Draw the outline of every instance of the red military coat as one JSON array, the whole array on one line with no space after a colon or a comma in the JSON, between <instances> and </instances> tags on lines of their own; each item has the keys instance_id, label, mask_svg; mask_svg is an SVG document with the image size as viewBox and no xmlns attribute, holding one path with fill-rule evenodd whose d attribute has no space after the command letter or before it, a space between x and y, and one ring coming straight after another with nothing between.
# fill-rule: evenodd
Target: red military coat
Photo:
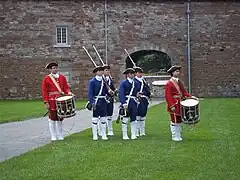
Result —
<instances>
[{"instance_id":1,"label":"red military coat","mask_svg":"<svg viewBox=\"0 0 240 180\"><path fill-rule=\"evenodd\" d=\"M181 82L181 81L176 82L172 77L167 83L165 87L165 98L167 102L167 111L171 113L175 113L176 116L180 116L180 103L183 98L187 97L191 97L191 96L186 90ZM175 109L175 112L172 112L171 109L174 105Z\"/></svg>"},{"instance_id":2,"label":"red military coat","mask_svg":"<svg viewBox=\"0 0 240 180\"><path fill-rule=\"evenodd\" d=\"M45 103L48 102L50 106L50 109L48 110L56 111L56 104L55 100L60 94L60 93L50 77L49 78L49 75L45 76L42 82L42 93L43 99ZM66 77L63 75L61 74L60 73L58 78L55 78L56 81L59 85L64 94L68 94L70 91L69 87L67 83Z\"/></svg>"}]
</instances>

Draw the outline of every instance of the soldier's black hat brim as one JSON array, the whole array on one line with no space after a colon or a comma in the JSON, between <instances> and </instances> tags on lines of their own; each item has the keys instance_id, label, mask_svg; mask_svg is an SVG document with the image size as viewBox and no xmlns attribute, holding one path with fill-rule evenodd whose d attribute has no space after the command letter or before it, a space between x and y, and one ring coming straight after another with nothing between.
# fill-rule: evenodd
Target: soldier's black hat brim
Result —
<instances>
[{"instance_id":1,"label":"soldier's black hat brim","mask_svg":"<svg viewBox=\"0 0 240 180\"><path fill-rule=\"evenodd\" d=\"M102 66L104 70L106 69L110 69L110 66L106 64Z\"/></svg>"},{"instance_id":2,"label":"soldier's black hat brim","mask_svg":"<svg viewBox=\"0 0 240 180\"><path fill-rule=\"evenodd\" d=\"M177 70L180 70L182 67L178 65L176 65L172 66L168 71L167 69L167 73L171 73L170 74Z\"/></svg>"},{"instance_id":3,"label":"soldier's black hat brim","mask_svg":"<svg viewBox=\"0 0 240 180\"><path fill-rule=\"evenodd\" d=\"M135 72L136 71L132 68L128 68L122 73L125 74L130 74L130 73L134 74Z\"/></svg>"},{"instance_id":4,"label":"soldier's black hat brim","mask_svg":"<svg viewBox=\"0 0 240 180\"><path fill-rule=\"evenodd\" d=\"M102 66L98 66L93 69L93 73L96 73L98 71L104 71L103 67Z\"/></svg>"},{"instance_id":5,"label":"soldier's black hat brim","mask_svg":"<svg viewBox=\"0 0 240 180\"><path fill-rule=\"evenodd\" d=\"M143 73L143 69L140 67L134 67L135 72L137 73L138 72L139 73Z\"/></svg>"},{"instance_id":6,"label":"soldier's black hat brim","mask_svg":"<svg viewBox=\"0 0 240 180\"><path fill-rule=\"evenodd\" d=\"M48 63L45 67L45 69L53 69L51 68L55 66L58 67L58 64L54 62L50 62L52 63Z\"/></svg>"}]
</instances>

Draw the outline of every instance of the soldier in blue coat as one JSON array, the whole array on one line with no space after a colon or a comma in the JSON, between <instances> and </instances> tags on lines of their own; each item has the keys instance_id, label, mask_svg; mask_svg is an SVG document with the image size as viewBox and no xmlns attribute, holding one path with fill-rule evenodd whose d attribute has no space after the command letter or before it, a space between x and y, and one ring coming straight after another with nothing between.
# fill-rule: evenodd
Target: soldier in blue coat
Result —
<instances>
[{"instance_id":1,"label":"soldier in blue coat","mask_svg":"<svg viewBox=\"0 0 240 180\"><path fill-rule=\"evenodd\" d=\"M104 74L103 75L104 82L106 83L107 89L108 90L107 97L108 102L107 105L107 118L106 116L107 121L107 125L108 133L107 135L112 136L114 135L113 130L112 124L112 120L114 105L114 98L116 91L116 89L113 83L113 80L111 76L110 75L110 66L106 64L107 65L103 65Z\"/></svg>"},{"instance_id":2,"label":"soldier in blue coat","mask_svg":"<svg viewBox=\"0 0 240 180\"><path fill-rule=\"evenodd\" d=\"M137 118L137 127L136 136L139 136L139 130L140 132L140 136L144 136L145 134L145 121L148 109L150 95L151 95L150 89L143 77L143 72L142 68L139 67L135 67L135 76L134 80L138 91L137 96L139 99L140 104L138 106L137 115L136 120Z\"/></svg>"},{"instance_id":3,"label":"soldier in blue coat","mask_svg":"<svg viewBox=\"0 0 240 180\"><path fill-rule=\"evenodd\" d=\"M135 70L132 68L128 68L122 73L126 75L126 79L124 80L120 83L119 92L119 98L121 105L120 107L119 114L123 116L122 123L122 131L123 139L125 140L129 139L127 131L128 118L130 117L131 137L131 139L136 139L136 129L137 124L136 120L138 101L137 96L136 98L137 93L134 82Z\"/></svg>"},{"instance_id":4,"label":"soldier in blue coat","mask_svg":"<svg viewBox=\"0 0 240 180\"><path fill-rule=\"evenodd\" d=\"M100 121L100 126L102 138L104 140L108 140L107 136L106 135L106 125L107 105L106 96L107 92L107 88L104 82L102 77L103 73L103 67L101 66L97 66L93 71L94 74L96 74L96 76L92 78L89 82L88 87L88 95L89 105L88 109L93 109L92 126L93 140L98 140L97 130L97 126L99 119Z\"/></svg>"}]
</instances>

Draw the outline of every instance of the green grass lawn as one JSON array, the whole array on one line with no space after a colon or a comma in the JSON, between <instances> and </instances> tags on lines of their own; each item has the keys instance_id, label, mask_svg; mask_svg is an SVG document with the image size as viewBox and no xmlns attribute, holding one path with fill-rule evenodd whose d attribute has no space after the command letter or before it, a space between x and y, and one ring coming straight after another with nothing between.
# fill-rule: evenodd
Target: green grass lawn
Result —
<instances>
[{"instance_id":1,"label":"green grass lawn","mask_svg":"<svg viewBox=\"0 0 240 180\"><path fill-rule=\"evenodd\" d=\"M240 135L239 131L240 127L240 99L206 99L201 102L201 119L199 123L194 126L183 125L183 136L184 140L181 142L172 142L169 130L169 116L165 110L166 104L161 104L151 108L147 117L146 130L147 136L134 140L125 141L121 140L121 125L114 123L115 136L108 141L92 141L91 129L68 137L64 141L52 143L15 158L6 161L0 164L0 177L4 180L18 179L31 180L49 179L54 180L62 179L81 180L185 180L238 180L240 176Z\"/></svg>"},{"instance_id":2,"label":"green grass lawn","mask_svg":"<svg viewBox=\"0 0 240 180\"><path fill-rule=\"evenodd\" d=\"M32 118L38 117L42 117L47 111L44 106L43 101L39 100L0 100L0 123L3 123L15 121L20 121ZM76 104L77 109L81 109L84 108L85 104L86 104L87 100L78 100L77 99Z\"/></svg>"}]
</instances>

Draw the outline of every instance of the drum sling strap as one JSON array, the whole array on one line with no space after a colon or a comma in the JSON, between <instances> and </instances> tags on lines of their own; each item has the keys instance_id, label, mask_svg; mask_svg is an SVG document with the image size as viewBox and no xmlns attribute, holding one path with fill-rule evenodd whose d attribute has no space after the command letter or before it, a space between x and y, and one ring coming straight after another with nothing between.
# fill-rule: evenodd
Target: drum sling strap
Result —
<instances>
[{"instance_id":1,"label":"drum sling strap","mask_svg":"<svg viewBox=\"0 0 240 180\"><path fill-rule=\"evenodd\" d=\"M181 96L182 98L182 93L178 84L172 79L170 80L177 90Z\"/></svg>"},{"instance_id":2,"label":"drum sling strap","mask_svg":"<svg viewBox=\"0 0 240 180\"><path fill-rule=\"evenodd\" d=\"M64 94L64 93L61 89L59 85L56 81L54 77L50 74L48 75L56 87L60 93L60 94Z\"/></svg>"}]
</instances>

